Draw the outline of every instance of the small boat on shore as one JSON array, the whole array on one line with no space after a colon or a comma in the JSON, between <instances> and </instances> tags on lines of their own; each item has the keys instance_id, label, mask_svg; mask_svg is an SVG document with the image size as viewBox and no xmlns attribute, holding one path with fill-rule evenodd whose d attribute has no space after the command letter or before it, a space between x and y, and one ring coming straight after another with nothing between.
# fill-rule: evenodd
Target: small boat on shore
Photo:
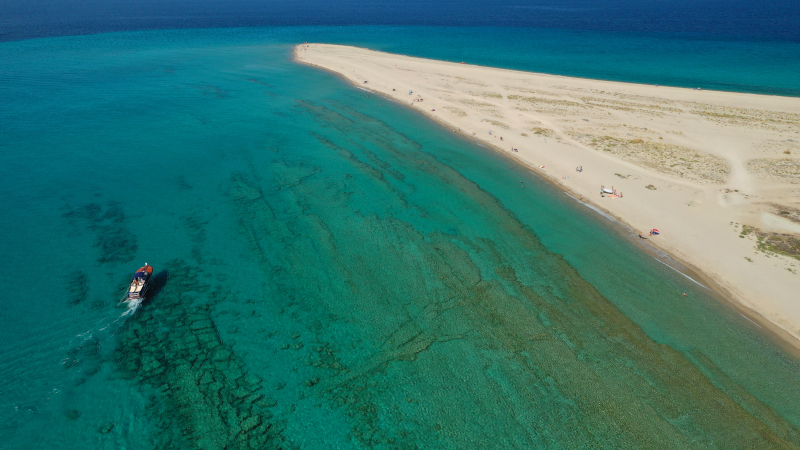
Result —
<instances>
[{"instance_id":1,"label":"small boat on shore","mask_svg":"<svg viewBox=\"0 0 800 450\"><path fill-rule=\"evenodd\" d=\"M143 267L139 268L133 276L125 299L123 300L128 300L143 299L145 296L150 286L152 278L153 267L146 263Z\"/></svg>"}]
</instances>

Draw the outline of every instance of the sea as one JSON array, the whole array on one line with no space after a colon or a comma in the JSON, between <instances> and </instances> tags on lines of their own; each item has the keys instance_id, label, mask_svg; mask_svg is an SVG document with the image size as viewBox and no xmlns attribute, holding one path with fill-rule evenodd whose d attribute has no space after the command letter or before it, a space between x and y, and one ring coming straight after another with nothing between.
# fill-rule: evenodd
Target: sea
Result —
<instances>
[{"instance_id":1,"label":"sea","mask_svg":"<svg viewBox=\"0 0 800 450\"><path fill-rule=\"evenodd\" d=\"M410 2L185 2L67 1L0 2L0 288L0 449L755 449L800 448L800 359L679 263L642 245L631 230L560 191L507 158L396 103L360 90L333 74L292 61L292 48L300 42L338 43L422 57L578 77L800 97L800 5L796 2L695 0L640 2L625 0ZM121 301L132 273L146 262L154 267L154 285L145 301Z\"/></svg>"}]
</instances>

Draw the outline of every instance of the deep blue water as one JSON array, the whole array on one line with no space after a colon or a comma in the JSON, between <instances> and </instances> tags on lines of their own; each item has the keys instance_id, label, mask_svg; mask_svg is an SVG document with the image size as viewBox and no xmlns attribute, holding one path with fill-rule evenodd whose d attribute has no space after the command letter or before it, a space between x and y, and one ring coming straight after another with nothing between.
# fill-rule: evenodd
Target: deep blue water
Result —
<instances>
[{"instance_id":1,"label":"deep blue water","mask_svg":"<svg viewBox=\"0 0 800 450\"><path fill-rule=\"evenodd\" d=\"M711 297L708 291L640 250L626 234L517 166L397 105L366 97L337 77L290 61L292 44L304 41L338 42L427 57L577 76L797 95L797 31L780 20L796 17L796 5L734 4L524 4L438 4L423 13L424 3L234 3L81 3L2 3L3 40L0 44L0 179L2 258L9 270L0 271L0 449L171 448L800 448L800 364L752 324ZM146 261L156 267L156 291L142 306L116 303L132 272ZM204 28L247 24L256 28ZM517 179L534 189L520 190Z\"/></svg>"},{"instance_id":2,"label":"deep blue water","mask_svg":"<svg viewBox=\"0 0 800 450\"><path fill-rule=\"evenodd\" d=\"M0 30L0 39L9 40L33 37L94 33L140 29L324 25L445 26L541 28L620 33L661 34L668 36L800 42L800 3L786 0L659 0L646 2L631 0L597 0L435 1L298 0L267 1L105 0L87 0L82 2L37 0L25 1L3 0L0 4L0 17L4 26Z\"/></svg>"},{"instance_id":3,"label":"deep blue water","mask_svg":"<svg viewBox=\"0 0 800 450\"><path fill-rule=\"evenodd\" d=\"M274 29L288 38L355 45L411 55L537 72L620 81L792 96L800 96L800 1L711 1L705 0L641 2L622 0L585 1L455 2L308 1L254 2L188 2L94 1L90 2L37 1L30 2L0 1L0 41L129 30L224 27L291 27Z\"/></svg>"}]
</instances>

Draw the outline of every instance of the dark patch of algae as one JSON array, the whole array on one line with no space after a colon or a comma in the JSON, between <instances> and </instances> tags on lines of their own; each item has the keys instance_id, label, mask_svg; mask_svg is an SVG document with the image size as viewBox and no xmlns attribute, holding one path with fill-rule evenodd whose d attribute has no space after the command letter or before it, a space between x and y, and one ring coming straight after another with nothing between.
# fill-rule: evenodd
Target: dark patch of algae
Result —
<instances>
[{"instance_id":1,"label":"dark patch of algae","mask_svg":"<svg viewBox=\"0 0 800 450\"><path fill-rule=\"evenodd\" d=\"M66 287L65 291L68 292L68 302L70 306L75 306L80 304L88 298L89 288L89 280L87 274L80 270L72 270L66 278L64 283Z\"/></svg>"},{"instance_id":2,"label":"dark patch of algae","mask_svg":"<svg viewBox=\"0 0 800 450\"><path fill-rule=\"evenodd\" d=\"M67 205L61 216L71 222L73 226L80 228L78 220L82 221L85 227L95 233L95 248L100 252L98 263L120 263L132 261L138 249L137 236L126 227L127 219L120 203L110 202L104 207L96 203L89 203L76 208Z\"/></svg>"},{"instance_id":3,"label":"dark patch of algae","mask_svg":"<svg viewBox=\"0 0 800 450\"><path fill-rule=\"evenodd\" d=\"M248 372L243 361L221 339L211 315L214 306L224 294L202 281L203 272L176 260L166 266L169 281L161 280L161 289L129 319L119 333L119 345L115 353L115 363L125 377L156 389L147 408L160 430L155 447L161 449L264 449L293 448L281 435L283 426L273 418L269 408L275 406L274 400L264 397L261 377ZM200 303L196 299L208 296L208 302Z\"/></svg>"}]
</instances>

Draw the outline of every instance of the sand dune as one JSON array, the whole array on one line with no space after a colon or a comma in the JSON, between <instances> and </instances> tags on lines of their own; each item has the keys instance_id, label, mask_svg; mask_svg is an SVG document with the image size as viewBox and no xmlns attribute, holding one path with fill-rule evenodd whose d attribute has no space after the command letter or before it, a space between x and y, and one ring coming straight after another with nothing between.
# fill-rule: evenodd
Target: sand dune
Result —
<instances>
[{"instance_id":1,"label":"sand dune","mask_svg":"<svg viewBox=\"0 0 800 450\"><path fill-rule=\"evenodd\" d=\"M422 59L344 46L309 43L295 48L296 60L341 74L351 82L419 110L456 131L493 146L576 195L619 218L638 232L658 228L662 234L648 241L700 272L710 284L752 317L798 348L800 344L800 260L790 255L800 250L800 99L581 79ZM615 189L622 197L600 197L600 185Z\"/></svg>"}]
</instances>

